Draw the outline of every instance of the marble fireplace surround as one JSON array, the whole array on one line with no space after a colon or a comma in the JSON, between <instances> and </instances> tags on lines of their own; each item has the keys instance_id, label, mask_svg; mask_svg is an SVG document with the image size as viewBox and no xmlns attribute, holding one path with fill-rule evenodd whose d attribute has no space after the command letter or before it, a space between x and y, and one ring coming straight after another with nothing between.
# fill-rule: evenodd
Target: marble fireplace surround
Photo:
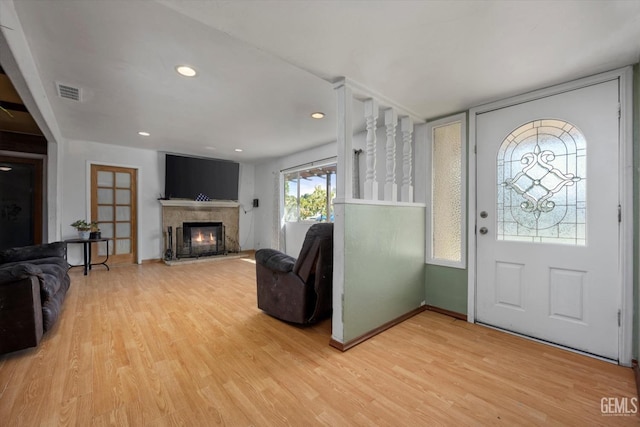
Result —
<instances>
[{"instance_id":1,"label":"marble fireplace surround","mask_svg":"<svg viewBox=\"0 0 640 427\"><path fill-rule=\"evenodd\" d=\"M239 239L239 203L234 201L222 201L224 200L204 201L179 200L174 199L170 200L160 200L162 207L162 227L165 245L164 250L168 242L168 227L171 226L173 230L173 252L175 257L176 249L176 231L177 227L182 227L183 222L222 222L225 227L225 248L227 252L237 252L240 250Z\"/></svg>"}]
</instances>

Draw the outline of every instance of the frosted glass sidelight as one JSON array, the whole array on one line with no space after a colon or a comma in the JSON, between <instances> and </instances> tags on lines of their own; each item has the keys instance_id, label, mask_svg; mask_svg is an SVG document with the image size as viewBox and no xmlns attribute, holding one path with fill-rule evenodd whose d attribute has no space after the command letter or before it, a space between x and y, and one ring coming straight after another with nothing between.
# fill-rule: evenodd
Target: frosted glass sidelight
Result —
<instances>
[{"instance_id":1,"label":"frosted glass sidelight","mask_svg":"<svg viewBox=\"0 0 640 427\"><path fill-rule=\"evenodd\" d=\"M115 186L121 188L130 188L131 184L131 177L129 173L124 173L118 172L115 174L116 178L115 180L116 184Z\"/></svg>"},{"instance_id":2,"label":"frosted glass sidelight","mask_svg":"<svg viewBox=\"0 0 640 427\"><path fill-rule=\"evenodd\" d=\"M116 209L116 221L130 221L131 219L131 208L128 206L117 206Z\"/></svg>"},{"instance_id":3,"label":"frosted glass sidelight","mask_svg":"<svg viewBox=\"0 0 640 427\"><path fill-rule=\"evenodd\" d=\"M112 172L104 171L99 171L97 174L97 183L98 187L113 187L114 178Z\"/></svg>"},{"instance_id":4,"label":"frosted glass sidelight","mask_svg":"<svg viewBox=\"0 0 640 427\"><path fill-rule=\"evenodd\" d=\"M462 174L462 154L461 123L456 122L442 126L433 129L432 158L432 198L431 202L432 210L432 258L457 262L462 261L462 208L461 204Z\"/></svg>"},{"instance_id":5,"label":"frosted glass sidelight","mask_svg":"<svg viewBox=\"0 0 640 427\"><path fill-rule=\"evenodd\" d=\"M558 119L532 121L517 128L506 137L499 148L497 156L497 240L545 243L566 244L581 246L586 245L586 142L582 132L569 123Z\"/></svg>"},{"instance_id":6,"label":"frosted glass sidelight","mask_svg":"<svg viewBox=\"0 0 640 427\"><path fill-rule=\"evenodd\" d=\"M97 199L98 204L112 204L114 195L113 194L113 189L99 188L97 191Z\"/></svg>"},{"instance_id":7,"label":"frosted glass sidelight","mask_svg":"<svg viewBox=\"0 0 640 427\"><path fill-rule=\"evenodd\" d=\"M116 192L116 204L123 204L127 205L131 204L131 190L117 189Z\"/></svg>"},{"instance_id":8,"label":"frosted glass sidelight","mask_svg":"<svg viewBox=\"0 0 640 427\"><path fill-rule=\"evenodd\" d=\"M97 211L98 209L98 221L113 221L113 207L111 206L98 206Z\"/></svg>"}]
</instances>

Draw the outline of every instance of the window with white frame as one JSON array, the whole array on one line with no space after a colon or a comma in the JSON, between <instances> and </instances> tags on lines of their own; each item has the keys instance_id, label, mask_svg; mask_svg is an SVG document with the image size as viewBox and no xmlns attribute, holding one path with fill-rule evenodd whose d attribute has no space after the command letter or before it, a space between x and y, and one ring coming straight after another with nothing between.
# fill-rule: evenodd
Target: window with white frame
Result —
<instances>
[{"instance_id":1,"label":"window with white frame","mask_svg":"<svg viewBox=\"0 0 640 427\"><path fill-rule=\"evenodd\" d=\"M428 171L427 200L428 205L427 216L426 263L466 269L466 113L427 123L427 167Z\"/></svg>"},{"instance_id":2,"label":"window with white frame","mask_svg":"<svg viewBox=\"0 0 640 427\"><path fill-rule=\"evenodd\" d=\"M302 221L317 222L333 222L334 218L333 209L333 201L336 191L336 162L327 164L310 166L291 170L283 171L284 191L284 218L286 222L298 222Z\"/></svg>"}]
</instances>

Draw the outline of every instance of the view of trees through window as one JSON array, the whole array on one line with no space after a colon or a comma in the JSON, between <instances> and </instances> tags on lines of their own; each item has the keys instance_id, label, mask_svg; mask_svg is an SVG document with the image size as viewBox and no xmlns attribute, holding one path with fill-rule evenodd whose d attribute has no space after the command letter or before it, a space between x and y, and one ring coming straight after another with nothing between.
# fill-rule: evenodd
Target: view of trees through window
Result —
<instances>
[{"instance_id":1,"label":"view of trees through window","mask_svg":"<svg viewBox=\"0 0 640 427\"><path fill-rule=\"evenodd\" d=\"M326 165L327 166L314 167L284 174L284 187L285 221L289 222L304 221L333 221L333 201L336 191L336 164Z\"/></svg>"}]
</instances>

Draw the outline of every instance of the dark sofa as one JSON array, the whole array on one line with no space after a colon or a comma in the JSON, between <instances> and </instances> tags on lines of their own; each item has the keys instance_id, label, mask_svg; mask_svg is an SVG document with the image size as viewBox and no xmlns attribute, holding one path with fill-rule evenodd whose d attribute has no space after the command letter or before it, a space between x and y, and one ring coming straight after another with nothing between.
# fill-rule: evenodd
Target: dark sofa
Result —
<instances>
[{"instance_id":1,"label":"dark sofa","mask_svg":"<svg viewBox=\"0 0 640 427\"><path fill-rule=\"evenodd\" d=\"M70 286L69 266L66 260L66 245L63 241L47 244L8 249L0 251L0 354L6 353L38 345L44 332L50 330L59 317L63 301Z\"/></svg>"},{"instance_id":2,"label":"dark sofa","mask_svg":"<svg viewBox=\"0 0 640 427\"><path fill-rule=\"evenodd\" d=\"M333 223L319 223L311 226L307 233L300 253L297 259L273 249L261 249L255 252L257 287L257 299L258 307L270 315L285 321L302 324L309 324L317 322L331 315L332 309L333 242Z\"/></svg>"}]
</instances>

